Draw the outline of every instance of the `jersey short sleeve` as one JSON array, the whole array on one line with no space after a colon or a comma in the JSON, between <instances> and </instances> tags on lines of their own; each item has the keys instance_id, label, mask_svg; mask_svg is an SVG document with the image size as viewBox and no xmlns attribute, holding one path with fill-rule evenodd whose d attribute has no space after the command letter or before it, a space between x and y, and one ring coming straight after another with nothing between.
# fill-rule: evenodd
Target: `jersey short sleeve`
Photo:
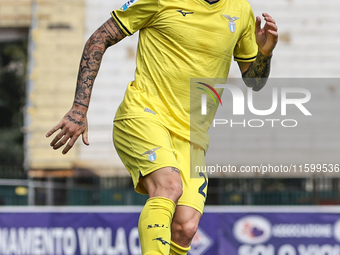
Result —
<instances>
[{"instance_id":1,"label":"jersey short sleeve","mask_svg":"<svg viewBox=\"0 0 340 255\"><path fill-rule=\"evenodd\" d=\"M255 21L254 14L250 6L249 5L248 14L248 21L244 26L244 32L239 40L236 45L234 51L234 59L235 61L246 62L251 62L255 60L257 55L258 49L257 42L256 44L255 29Z\"/></svg>"},{"instance_id":2,"label":"jersey short sleeve","mask_svg":"<svg viewBox=\"0 0 340 255\"><path fill-rule=\"evenodd\" d=\"M112 17L117 23L126 35L131 35L137 31L151 24L155 15L158 11L158 0L128 0L128 2L123 5L119 10L115 10L111 12Z\"/></svg>"}]
</instances>

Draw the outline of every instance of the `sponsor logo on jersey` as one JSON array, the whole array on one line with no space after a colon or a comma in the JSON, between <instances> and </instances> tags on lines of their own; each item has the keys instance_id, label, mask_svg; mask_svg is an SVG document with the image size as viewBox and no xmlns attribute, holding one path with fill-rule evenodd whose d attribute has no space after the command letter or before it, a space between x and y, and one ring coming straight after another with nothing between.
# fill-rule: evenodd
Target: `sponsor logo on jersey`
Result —
<instances>
[{"instance_id":1,"label":"sponsor logo on jersey","mask_svg":"<svg viewBox=\"0 0 340 255\"><path fill-rule=\"evenodd\" d=\"M164 240L163 239L162 237L158 237L158 238L153 239L153 242L155 240L159 241L164 245L168 244L169 246L170 244L170 243Z\"/></svg>"},{"instance_id":2,"label":"sponsor logo on jersey","mask_svg":"<svg viewBox=\"0 0 340 255\"><path fill-rule=\"evenodd\" d=\"M186 12L182 10L177 10L177 12L181 13L184 17L188 14L192 14L195 12Z\"/></svg>"},{"instance_id":3,"label":"sponsor logo on jersey","mask_svg":"<svg viewBox=\"0 0 340 255\"><path fill-rule=\"evenodd\" d=\"M236 25L235 21L241 18L237 17L230 17L229 15L221 14L229 20L229 29L233 34L236 30Z\"/></svg>"},{"instance_id":4,"label":"sponsor logo on jersey","mask_svg":"<svg viewBox=\"0 0 340 255\"><path fill-rule=\"evenodd\" d=\"M130 6L137 2L139 0L130 0L124 4L121 8L123 11L127 10Z\"/></svg>"},{"instance_id":5,"label":"sponsor logo on jersey","mask_svg":"<svg viewBox=\"0 0 340 255\"><path fill-rule=\"evenodd\" d=\"M149 160L152 162L154 162L156 159L156 152L154 152L162 147L158 147L156 148L155 148L151 150L149 150L141 154L142 155L148 155Z\"/></svg>"}]
</instances>

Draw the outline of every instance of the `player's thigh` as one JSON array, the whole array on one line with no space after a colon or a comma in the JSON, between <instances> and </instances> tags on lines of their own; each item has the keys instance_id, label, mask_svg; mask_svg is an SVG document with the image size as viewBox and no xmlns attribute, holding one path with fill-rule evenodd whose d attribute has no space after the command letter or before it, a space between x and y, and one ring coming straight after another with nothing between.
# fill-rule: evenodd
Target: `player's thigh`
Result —
<instances>
[{"instance_id":1,"label":"player's thigh","mask_svg":"<svg viewBox=\"0 0 340 255\"><path fill-rule=\"evenodd\" d=\"M144 186L144 187L148 192L150 198L155 197L164 197L170 199L176 203L182 194L182 183L180 173L178 169L174 167L165 167L152 172L152 173L140 178L140 184Z\"/></svg>"},{"instance_id":2,"label":"player's thigh","mask_svg":"<svg viewBox=\"0 0 340 255\"><path fill-rule=\"evenodd\" d=\"M135 118L129 119L115 121L114 125L113 138L115 147L119 156L132 177L136 191L144 194L148 194L147 191L140 182L141 177L146 176L155 171L167 167L173 167L178 168L178 164L175 155L170 133L165 127L158 122L150 119L142 118Z\"/></svg>"}]
</instances>

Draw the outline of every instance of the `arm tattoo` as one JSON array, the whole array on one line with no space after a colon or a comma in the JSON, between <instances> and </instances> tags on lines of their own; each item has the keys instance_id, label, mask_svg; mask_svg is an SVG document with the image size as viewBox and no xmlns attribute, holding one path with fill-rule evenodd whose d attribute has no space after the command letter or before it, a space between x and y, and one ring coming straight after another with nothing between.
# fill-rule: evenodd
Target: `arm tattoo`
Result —
<instances>
[{"instance_id":1,"label":"arm tattoo","mask_svg":"<svg viewBox=\"0 0 340 255\"><path fill-rule=\"evenodd\" d=\"M78 104L87 108L88 108L88 106L79 102L75 101L74 102L74 103Z\"/></svg>"},{"instance_id":2,"label":"arm tattoo","mask_svg":"<svg viewBox=\"0 0 340 255\"><path fill-rule=\"evenodd\" d=\"M75 110L71 113L79 115L83 118L86 116L81 112L76 110Z\"/></svg>"},{"instance_id":3,"label":"arm tattoo","mask_svg":"<svg viewBox=\"0 0 340 255\"><path fill-rule=\"evenodd\" d=\"M103 53L99 51L97 51L93 53L93 57L96 61L100 61L103 55Z\"/></svg>"},{"instance_id":4,"label":"arm tattoo","mask_svg":"<svg viewBox=\"0 0 340 255\"><path fill-rule=\"evenodd\" d=\"M174 167L170 168L172 169L172 172L176 172L180 174L180 170Z\"/></svg>"},{"instance_id":5,"label":"arm tattoo","mask_svg":"<svg viewBox=\"0 0 340 255\"><path fill-rule=\"evenodd\" d=\"M69 115L67 117L69 120L70 121L80 126L85 127L85 123L81 121L78 121L74 119Z\"/></svg>"},{"instance_id":6,"label":"arm tattoo","mask_svg":"<svg viewBox=\"0 0 340 255\"><path fill-rule=\"evenodd\" d=\"M83 56L80 64L80 72L81 72L86 69L87 69L91 68L89 66L89 62L90 58L87 58Z\"/></svg>"},{"instance_id":7,"label":"arm tattoo","mask_svg":"<svg viewBox=\"0 0 340 255\"><path fill-rule=\"evenodd\" d=\"M116 43L118 42L120 37L124 37L125 36L124 34L116 23L111 23L109 22L105 24L104 23L106 30L110 36L109 39L110 39L108 43L111 45ZM108 26L110 27L108 30Z\"/></svg>"},{"instance_id":8,"label":"arm tattoo","mask_svg":"<svg viewBox=\"0 0 340 255\"><path fill-rule=\"evenodd\" d=\"M259 50L256 60L253 62L248 70L242 74L242 77L245 83L248 87L252 87L254 91L259 91L266 83L269 76L270 70L271 56L264 56Z\"/></svg>"},{"instance_id":9,"label":"arm tattoo","mask_svg":"<svg viewBox=\"0 0 340 255\"><path fill-rule=\"evenodd\" d=\"M81 60L79 70L77 81L77 85L75 95L75 102L83 106L88 107L93 85L95 79L98 73L101 63L103 55L107 48L123 39L125 35L113 19L112 18L105 22L102 26L96 30L86 43Z\"/></svg>"}]
</instances>

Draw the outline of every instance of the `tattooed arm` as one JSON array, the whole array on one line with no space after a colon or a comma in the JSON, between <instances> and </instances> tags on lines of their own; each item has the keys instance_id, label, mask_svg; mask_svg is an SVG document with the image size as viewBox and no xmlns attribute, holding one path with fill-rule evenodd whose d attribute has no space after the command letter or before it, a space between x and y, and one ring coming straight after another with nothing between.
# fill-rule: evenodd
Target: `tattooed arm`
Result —
<instances>
[{"instance_id":1,"label":"tattooed arm","mask_svg":"<svg viewBox=\"0 0 340 255\"><path fill-rule=\"evenodd\" d=\"M88 108L91 93L94 81L98 73L102 58L103 55L107 48L123 39L125 35L113 19L111 17L108 21L103 24L100 28L96 30L93 34L88 40L85 45L79 69L75 98L74 104Z\"/></svg>"},{"instance_id":2,"label":"tattooed arm","mask_svg":"<svg viewBox=\"0 0 340 255\"><path fill-rule=\"evenodd\" d=\"M247 86L252 88L254 91L258 91L262 89L266 83L269 76L270 70L270 64L272 55L268 56L263 55L260 51L259 51L255 61L250 63L238 62L239 65L241 70L247 70L242 73L243 82L244 81Z\"/></svg>"},{"instance_id":3,"label":"tattooed arm","mask_svg":"<svg viewBox=\"0 0 340 255\"><path fill-rule=\"evenodd\" d=\"M87 118L86 116L90 100L93 84L98 73L103 55L108 47L113 45L123 39L125 35L121 30L114 20L110 17L102 26L97 29L87 41L84 48L80 64L74 101L71 109L58 124L49 131L46 135L46 137L50 137L55 132L60 129L60 132L58 133L50 144L55 150L67 143L62 153L65 154L70 150L79 136L82 135L84 144L89 145L87 134L88 130L87 125Z\"/></svg>"},{"instance_id":4,"label":"tattooed arm","mask_svg":"<svg viewBox=\"0 0 340 255\"><path fill-rule=\"evenodd\" d=\"M264 12L263 16L266 22L263 28L261 30L261 21L260 17L256 17L256 29L255 27L256 40L259 49L258 54L255 61L251 63L242 62L238 62L240 69L242 73L242 77L246 85L251 88L255 91L261 90L266 83L269 76L272 53L276 45L278 40L278 36L277 27L273 18Z\"/></svg>"}]
</instances>

